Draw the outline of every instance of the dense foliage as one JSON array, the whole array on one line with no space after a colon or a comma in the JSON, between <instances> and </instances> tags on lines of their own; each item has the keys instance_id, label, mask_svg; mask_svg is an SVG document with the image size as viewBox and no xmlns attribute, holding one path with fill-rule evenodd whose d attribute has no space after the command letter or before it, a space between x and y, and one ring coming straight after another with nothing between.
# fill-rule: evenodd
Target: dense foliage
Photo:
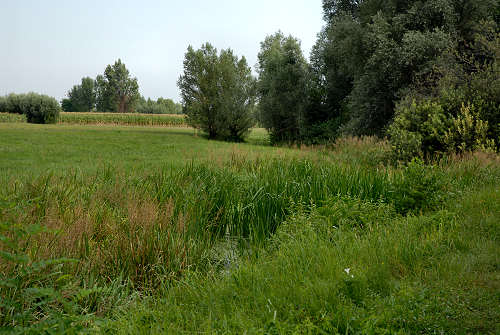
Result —
<instances>
[{"instance_id":1,"label":"dense foliage","mask_svg":"<svg viewBox=\"0 0 500 335\"><path fill-rule=\"evenodd\" d=\"M416 155L421 156L430 156L440 153L472 151L478 150L485 151L494 151L499 148L500 138L500 34L485 24L484 30L486 34L476 34L466 53L459 54L456 62L453 56L450 65L450 55L444 55L441 63L436 66L434 71L440 74L435 84L424 89L420 87L410 92L398 104L395 110L395 118L388 131L392 141L396 158L405 160Z\"/></svg>"},{"instance_id":2,"label":"dense foliage","mask_svg":"<svg viewBox=\"0 0 500 335\"><path fill-rule=\"evenodd\" d=\"M312 51L308 68L302 57L298 42L291 53L292 37L285 38L281 33L268 37L262 44L258 67L259 72L260 118L264 126L269 129L274 142L288 142L292 141L313 142L330 140L344 134L391 136L396 152L395 158L408 159L417 155L433 155L437 153L498 148L500 123L498 58L500 53L499 32L500 3L496 0L465 1L449 0L411 1L393 0L389 1L367 0L323 0L325 24ZM464 144L471 135L475 144ZM464 134L464 126L474 135ZM432 118L425 113L432 112ZM414 118L411 122L403 119Z\"/></svg>"},{"instance_id":3,"label":"dense foliage","mask_svg":"<svg viewBox=\"0 0 500 335\"><path fill-rule=\"evenodd\" d=\"M261 123L270 132L271 142L292 142L300 139L304 123L304 114L306 102L306 92L308 75L306 61L303 56L298 40L290 36L286 37L279 32L268 37L261 44L261 50L258 56L258 64L259 80L258 84L260 119Z\"/></svg>"},{"instance_id":4,"label":"dense foliage","mask_svg":"<svg viewBox=\"0 0 500 335\"><path fill-rule=\"evenodd\" d=\"M410 92L424 85L433 85L430 81L436 73L432 72L445 52L462 52L471 41L482 20L491 19L495 2L487 0L475 1L434 0L430 1L347 1L325 0L323 4L327 23L319 38L312 57L312 67L316 73L324 78L325 108L334 118L346 114L347 121L343 127L344 131L356 134L382 134L393 119L396 102Z\"/></svg>"},{"instance_id":5,"label":"dense foliage","mask_svg":"<svg viewBox=\"0 0 500 335\"><path fill-rule=\"evenodd\" d=\"M105 70L103 75L98 75L95 80L91 78L87 77L82 78L80 85L75 85L67 94L68 98L63 99L61 102L62 107L65 112L94 112L129 113L134 112L140 100L139 88L137 78L131 78L128 70L123 62L119 59L112 65L108 65Z\"/></svg>"},{"instance_id":6,"label":"dense foliage","mask_svg":"<svg viewBox=\"0 0 500 335\"><path fill-rule=\"evenodd\" d=\"M156 101L149 98L147 100L141 96L137 104L136 112L142 114L182 114L182 104L176 103L171 99L158 98Z\"/></svg>"},{"instance_id":7,"label":"dense foliage","mask_svg":"<svg viewBox=\"0 0 500 335\"><path fill-rule=\"evenodd\" d=\"M131 78L128 70L119 58L113 65L108 65L105 70L103 75L98 75L95 80L96 92L96 108L98 112L108 112L125 113L134 111L136 103L140 96L139 94L137 78Z\"/></svg>"},{"instance_id":8,"label":"dense foliage","mask_svg":"<svg viewBox=\"0 0 500 335\"><path fill-rule=\"evenodd\" d=\"M95 109L96 97L95 82L92 78L84 77L81 81L81 85L75 85L68 93L68 99L63 99L61 103L62 107L65 112L91 112Z\"/></svg>"},{"instance_id":9,"label":"dense foliage","mask_svg":"<svg viewBox=\"0 0 500 335\"><path fill-rule=\"evenodd\" d=\"M11 94L4 97L0 97L0 113L22 114L26 116L27 122L32 123L44 124L55 123L57 122L59 115L61 109L58 102L52 97L35 93L29 93L27 94Z\"/></svg>"},{"instance_id":10,"label":"dense foliage","mask_svg":"<svg viewBox=\"0 0 500 335\"><path fill-rule=\"evenodd\" d=\"M244 57L240 58L233 54L233 50L223 50L219 53L211 44L205 43L200 50L195 50L190 46L185 56L184 65L184 71L178 81L178 85L181 91L183 110L187 117L187 122L194 127L200 129L206 133L210 139L218 138L227 140L240 141L248 134L249 130L254 124L253 116L255 81Z\"/></svg>"}]
</instances>

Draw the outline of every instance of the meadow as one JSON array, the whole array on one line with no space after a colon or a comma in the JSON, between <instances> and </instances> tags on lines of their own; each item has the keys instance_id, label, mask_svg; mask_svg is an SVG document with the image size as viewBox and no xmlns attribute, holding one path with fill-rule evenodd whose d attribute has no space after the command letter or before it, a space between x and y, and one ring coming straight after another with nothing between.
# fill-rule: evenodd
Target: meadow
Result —
<instances>
[{"instance_id":1,"label":"meadow","mask_svg":"<svg viewBox=\"0 0 500 335\"><path fill-rule=\"evenodd\" d=\"M5 331L23 333L132 333L365 334L495 334L500 332L500 226L500 161L497 155L479 153L450 157L427 164L417 160L405 165L395 165L388 160L389 143L373 138L346 138L326 147L270 147L266 131L255 128L246 143L211 142L190 128L95 125L38 125L10 122L0 124L0 328Z\"/></svg>"}]
</instances>

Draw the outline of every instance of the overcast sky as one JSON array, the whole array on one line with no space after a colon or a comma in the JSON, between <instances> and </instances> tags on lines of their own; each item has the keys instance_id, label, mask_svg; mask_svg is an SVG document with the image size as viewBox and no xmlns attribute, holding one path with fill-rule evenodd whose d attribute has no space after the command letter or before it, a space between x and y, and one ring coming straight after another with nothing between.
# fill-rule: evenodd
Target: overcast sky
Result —
<instances>
[{"instance_id":1,"label":"overcast sky","mask_svg":"<svg viewBox=\"0 0 500 335\"><path fill-rule=\"evenodd\" d=\"M60 100L72 86L79 83L82 77L102 74L106 66L121 58L133 76L138 78L141 95L156 98L160 96L179 101L179 92L176 83L182 72L183 57L189 44L198 49L205 42L209 42L219 49L232 48L238 56L244 55L253 69L256 63L261 41L268 35L280 30L301 40L303 49L307 58L323 24L322 17L321 0L246 0L242 1L216 0L188 0L178 1L142 0L0 0L0 95L32 91L50 95Z\"/></svg>"}]
</instances>

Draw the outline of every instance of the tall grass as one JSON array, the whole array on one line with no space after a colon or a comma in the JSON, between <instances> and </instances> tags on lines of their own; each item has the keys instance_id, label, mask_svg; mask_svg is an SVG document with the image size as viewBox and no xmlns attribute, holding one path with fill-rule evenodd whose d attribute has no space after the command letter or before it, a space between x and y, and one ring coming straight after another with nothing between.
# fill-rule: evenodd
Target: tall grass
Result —
<instances>
[{"instance_id":1,"label":"tall grass","mask_svg":"<svg viewBox=\"0 0 500 335\"><path fill-rule=\"evenodd\" d=\"M164 299L147 301L122 314L118 321L110 324L108 330L119 333L189 333L194 332L239 334L244 333L271 334L496 334L500 330L498 302L498 269L499 235L490 233L498 228L497 212L500 208L500 193L488 188L466 200L454 201L456 205L448 203L449 209L418 216L401 217L390 205L348 197L334 197L317 209L306 213L300 210L279 228L266 251L261 253L259 258L247 257L227 275L209 277L192 275L176 287L165 292Z\"/></svg>"},{"instance_id":2,"label":"tall grass","mask_svg":"<svg viewBox=\"0 0 500 335\"><path fill-rule=\"evenodd\" d=\"M33 265L48 259L60 260L70 258L78 261L58 264L57 273L74 288L52 291L60 300L49 300L47 311L61 311L53 306L69 299L75 307L72 313L108 313L114 301L123 301L122 296L134 291L165 296L179 302L167 305L165 315L160 308L158 328L172 321L172 331L191 330L199 324L235 332L243 330L291 332L290 326L311 326L312 331L345 331L383 324L395 331L408 329L393 322L391 318L403 318L410 305L405 299L417 299L412 290L407 296L405 287L428 296L411 282L429 278L422 275L437 267L447 266L446 258L474 249L461 235L473 226L472 221L458 230L457 216L440 210L473 186L477 188L500 184L500 170L495 161L464 160L432 166L416 161L398 168L370 164L356 165L342 159L337 162L326 152L310 158L249 159L234 153L229 160L205 163L188 163L182 169L166 168L151 172L120 171L110 164L96 172L64 171L31 177L23 174L0 175L0 221L11 227L45 227L39 233L22 240L22 253ZM11 263L1 260L0 273L7 278L17 277ZM390 312L391 297L404 301L403 313ZM16 321L0 308L1 326L15 325ZM0 238L1 255L10 250L5 241L13 240L10 232ZM488 238L495 238L495 226L491 222L480 226L481 231L488 230ZM184 296L179 281L199 286ZM458 274L455 268L444 268L431 275ZM37 313L35 298L27 303L32 317ZM438 304L428 310L419 299L415 308L424 308L426 313L442 306ZM234 318L227 315L234 306L243 306ZM210 282L230 273L232 278L210 285ZM252 292L256 303L242 303ZM352 268L356 279L345 275L346 268ZM196 314L194 301L199 301L202 311ZM386 313L374 321L378 309ZM43 284L48 287L46 273L42 273ZM477 247L482 235L473 237ZM444 325L430 329L453 329ZM398 287L400 278L410 278ZM217 314L217 320L209 319L212 312ZM211 300L217 301L212 310L209 305ZM219 323L225 317L230 324ZM193 274L200 277L191 282ZM233 297L227 292L239 292Z\"/></svg>"},{"instance_id":3,"label":"tall grass","mask_svg":"<svg viewBox=\"0 0 500 335\"><path fill-rule=\"evenodd\" d=\"M257 245L263 244L292 212L295 206L303 205L310 209L335 195L354 196L363 200L393 203L402 199L412 199L413 194L401 193L418 186L421 180L415 179L408 181L404 179L405 171L397 172L380 171L301 160L275 160L264 162L236 159L219 169L205 164L189 164L182 170L167 169L150 175L128 177L109 166L93 176L76 173L43 176L33 180L11 180L0 193L6 203L15 203L17 206L3 208L1 217L18 224L40 224L60 232L57 236L37 239L28 248L36 256L48 258L71 257L81 260L74 271L84 276L92 275L102 279L124 276L141 288L155 288L167 281L177 278L194 266L203 266L209 261L204 253L213 243L226 236L233 236ZM420 209L426 207L423 199L431 199L424 189L418 196L419 202L410 202L407 209ZM401 187L401 178L405 180L405 187ZM429 192L440 192L436 188Z\"/></svg>"}]
</instances>

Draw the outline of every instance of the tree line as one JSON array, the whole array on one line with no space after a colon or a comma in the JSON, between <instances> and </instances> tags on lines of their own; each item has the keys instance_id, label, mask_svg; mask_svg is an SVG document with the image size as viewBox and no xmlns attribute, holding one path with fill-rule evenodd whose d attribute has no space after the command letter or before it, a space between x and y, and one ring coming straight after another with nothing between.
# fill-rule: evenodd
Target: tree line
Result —
<instances>
[{"instance_id":1,"label":"tree line","mask_svg":"<svg viewBox=\"0 0 500 335\"><path fill-rule=\"evenodd\" d=\"M189 47L185 56L184 71L178 82L181 92L184 111L190 124L207 132L209 138L242 139L256 119L269 131L273 143L294 142L316 143L333 140L342 135L368 135L389 136L399 159L451 151L498 150L500 130L500 6L498 0L387 0L323 0L324 26L319 34L308 61L304 56L298 39L279 32L269 36L261 43L257 67L258 78L254 78L244 58L238 59L230 49L218 51L208 43L198 50Z\"/></svg>"},{"instance_id":2,"label":"tree line","mask_svg":"<svg viewBox=\"0 0 500 335\"><path fill-rule=\"evenodd\" d=\"M139 94L139 87L137 79L130 76L129 70L119 58L113 65L108 65L105 69L104 74L97 76L95 80L89 77L85 77L81 79L81 84L75 85L67 92L67 97L61 101L62 109L66 112L89 112L112 113L131 113L135 112L149 114L178 114L182 113L182 109L180 105L169 99L158 98L157 100L146 99Z\"/></svg>"},{"instance_id":3,"label":"tree line","mask_svg":"<svg viewBox=\"0 0 500 335\"><path fill-rule=\"evenodd\" d=\"M85 77L68 92L68 98L62 101L62 110L71 112L160 113L185 113L188 124L204 131L209 138L242 141L257 122L269 131L272 143L318 143L330 141L345 135L375 135L390 138L396 159L405 160L417 156L424 157L442 153L475 150L498 151L500 143L500 0L323 0L324 25L308 59L304 56L299 39L280 32L267 36L261 44L256 67L258 76L254 77L245 57L238 57L231 49L219 50L207 42L198 51L189 45L183 64L183 72L177 83L181 92L182 106L169 99L147 100L139 95L137 78L133 78L121 60L107 66L103 74L94 79ZM41 115L39 110L47 110L47 121L52 120L55 113L47 99L32 94L0 98L0 110L13 110L32 115Z\"/></svg>"}]
</instances>

